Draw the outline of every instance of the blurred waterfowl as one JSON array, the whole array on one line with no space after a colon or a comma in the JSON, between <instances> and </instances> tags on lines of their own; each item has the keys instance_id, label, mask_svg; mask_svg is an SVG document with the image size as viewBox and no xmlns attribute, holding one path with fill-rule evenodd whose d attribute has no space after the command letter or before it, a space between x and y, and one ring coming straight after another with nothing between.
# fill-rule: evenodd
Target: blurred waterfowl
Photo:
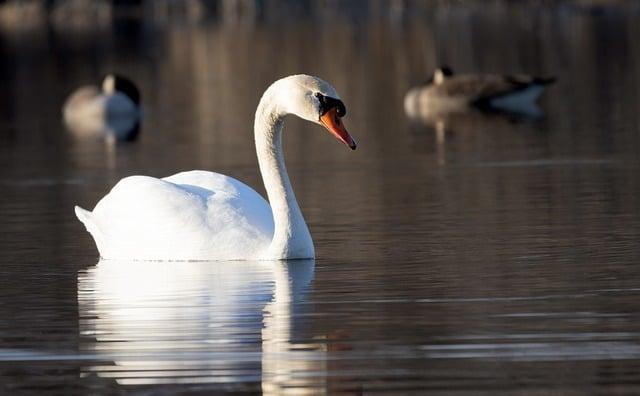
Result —
<instances>
[{"instance_id":1,"label":"blurred waterfowl","mask_svg":"<svg viewBox=\"0 0 640 396\"><path fill-rule=\"evenodd\" d=\"M255 142L259 165L269 202L248 186L233 178L221 174L205 171L182 172L163 179L144 176L133 176L122 179L96 206L92 213L76 206L76 214L93 237L102 258L111 259L168 260L225 260L314 258L314 247L309 231L297 202L286 170L282 148L282 131L285 118L290 114L323 126L333 135L352 149L357 145L340 121L347 111L334 88L319 78L306 75L294 75L275 81L263 94L256 111L254 125Z\"/></svg>"},{"instance_id":2,"label":"blurred waterfowl","mask_svg":"<svg viewBox=\"0 0 640 396\"><path fill-rule=\"evenodd\" d=\"M451 69L445 66L436 70L427 84L411 89L406 95L404 101L405 110L408 115L423 113L427 111L442 113L472 107L488 110L505 111L513 113L532 114L538 113L536 102L545 86L554 82L556 78L544 78L525 75L464 74L454 75Z\"/></svg>"},{"instance_id":3,"label":"blurred waterfowl","mask_svg":"<svg viewBox=\"0 0 640 396\"><path fill-rule=\"evenodd\" d=\"M109 74L103 79L101 87L91 86L84 86L79 88L70 95L63 107L63 114L65 122L70 130L80 136L93 135L102 135L120 140L134 140L139 131L139 124L141 115L139 90L133 82L125 77L115 74Z\"/></svg>"}]
</instances>

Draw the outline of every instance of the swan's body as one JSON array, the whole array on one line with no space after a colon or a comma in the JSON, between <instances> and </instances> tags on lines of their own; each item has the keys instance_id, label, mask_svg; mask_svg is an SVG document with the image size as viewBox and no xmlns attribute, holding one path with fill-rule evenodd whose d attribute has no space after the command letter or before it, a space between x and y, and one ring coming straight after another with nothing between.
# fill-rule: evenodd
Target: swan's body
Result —
<instances>
[{"instance_id":1,"label":"swan's body","mask_svg":"<svg viewBox=\"0 0 640 396\"><path fill-rule=\"evenodd\" d=\"M110 135L120 140L129 140L134 138L138 131L138 124L141 116L139 91L131 81L121 76L115 75L107 75L103 81L101 89L95 86L83 86L74 91L68 98L63 107L63 114L65 122L71 131L79 135Z\"/></svg>"},{"instance_id":2,"label":"swan's body","mask_svg":"<svg viewBox=\"0 0 640 396\"><path fill-rule=\"evenodd\" d=\"M279 80L267 89L258 106L255 119L255 139L260 168L271 205L250 187L230 177L211 172L201 171L184 172L162 179L143 176L134 176L123 179L96 206L92 213L76 206L76 213L93 237L102 258L109 259L172 260L232 260L314 258L313 242L295 197L285 168L281 142L283 121L286 114L293 114L313 122L323 124L340 139L355 150L355 144L340 122L340 105L344 115L344 108L333 88L318 78L298 74Z\"/></svg>"},{"instance_id":3,"label":"swan's body","mask_svg":"<svg viewBox=\"0 0 640 396\"><path fill-rule=\"evenodd\" d=\"M162 260L255 259L270 242L273 236L274 226L270 205L257 192L238 180L216 173L204 171L189 171L161 179L144 176L133 176L122 179L106 197L102 199L91 213L80 208L76 208L76 214L93 236L101 256L111 259L135 258L141 260Z\"/></svg>"},{"instance_id":4,"label":"swan's body","mask_svg":"<svg viewBox=\"0 0 640 396\"><path fill-rule=\"evenodd\" d=\"M432 79L425 85L413 88L406 94L404 102L405 110L408 114L417 113L422 109L427 108L434 112L449 112L471 107L526 113L530 111L541 94L545 86L556 80L552 78L540 78L526 75L508 76L488 74L470 74L454 75L449 68L444 67L436 70Z\"/></svg>"}]
</instances>

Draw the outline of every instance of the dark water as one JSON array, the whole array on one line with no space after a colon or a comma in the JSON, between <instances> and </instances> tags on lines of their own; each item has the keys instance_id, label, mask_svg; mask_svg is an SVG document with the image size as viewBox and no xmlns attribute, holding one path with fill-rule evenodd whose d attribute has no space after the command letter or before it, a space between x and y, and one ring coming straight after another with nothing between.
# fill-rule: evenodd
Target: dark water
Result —
<instances>
[{"instance_id":1,"label":"dark water","mask_svg":"<svg viewBox=\"0 0 640 396\"><path fill-rule=\"evenodd\" d=\"M80 33L56 27L2 26L0 49L0 394L14 395L283 393L396 394L638 394L640 390L640 188L638 151L640 147L640 13L635 5L600 7L561 2L554 6L508 6L494 2L433 8L417 5L404 10L396 2L387 7L301 7L290 17L270 9L254 18L159 21L117 18L115 25L86 25ZM292 119L285 126L285 152L294 187L315 241L317 261L265 263L99 263L93 242L73 213L73 204L90 208L122 177L133 174L163 176L189 169L208 169L231 175L262 191L252 139L253 111L264 88L277 77L302 72L321 76L336 86L348 108L347 126L360 144L353 153L317 127ZM439 127L406 118L402 105L403 94L441 62L463 71L528 72L559 77L539 104L545 115L533 120L470 113L449 118ZM139 81L145 107L143 130L137 143L113 145L96 138L79 138L64 130L59 110L69 91L115 69Z\"/></svg>"}]
</instances>

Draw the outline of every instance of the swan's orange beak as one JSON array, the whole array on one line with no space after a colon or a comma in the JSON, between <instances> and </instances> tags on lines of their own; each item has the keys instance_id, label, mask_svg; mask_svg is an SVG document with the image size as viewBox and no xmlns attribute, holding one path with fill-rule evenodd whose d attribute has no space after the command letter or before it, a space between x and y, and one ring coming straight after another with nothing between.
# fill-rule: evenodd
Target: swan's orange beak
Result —
<instances>
[{"instance_id":1,"label":"swan's orange beak","mask_svg":"<svg viewBox=\"0 0 640 396\"><path fill-rule=\"evenodd\" d=\"M338 139L354 150L356 149L356 143L347 131L340 118L337 114L337 108L332 108L319 118L321 122L330 133L331 133Z\"/></svg>"}]
</instances>

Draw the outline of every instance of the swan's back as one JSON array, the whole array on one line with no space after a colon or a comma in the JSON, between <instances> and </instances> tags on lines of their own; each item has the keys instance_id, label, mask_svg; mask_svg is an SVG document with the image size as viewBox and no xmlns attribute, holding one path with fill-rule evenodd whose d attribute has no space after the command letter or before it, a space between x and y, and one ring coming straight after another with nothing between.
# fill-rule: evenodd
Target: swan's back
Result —
<instances>
[{"instance_id":1,"label":"swan's back","mask_svg":"<svg viewBox=\"0 0 640 396\"><path fill-rule=\"evenodd\" d=\"M145 260L197 260L257 258L268 246L273 235L273 220L269 204L257 192L238 180L217 173L202 171L192 171L180 173L163 179L144 176L132 176L121 180L96 206L93 212L77 210L78 216L93 236L102 257L107 259L130 258Z\"/></svg>"}]
</instances>

